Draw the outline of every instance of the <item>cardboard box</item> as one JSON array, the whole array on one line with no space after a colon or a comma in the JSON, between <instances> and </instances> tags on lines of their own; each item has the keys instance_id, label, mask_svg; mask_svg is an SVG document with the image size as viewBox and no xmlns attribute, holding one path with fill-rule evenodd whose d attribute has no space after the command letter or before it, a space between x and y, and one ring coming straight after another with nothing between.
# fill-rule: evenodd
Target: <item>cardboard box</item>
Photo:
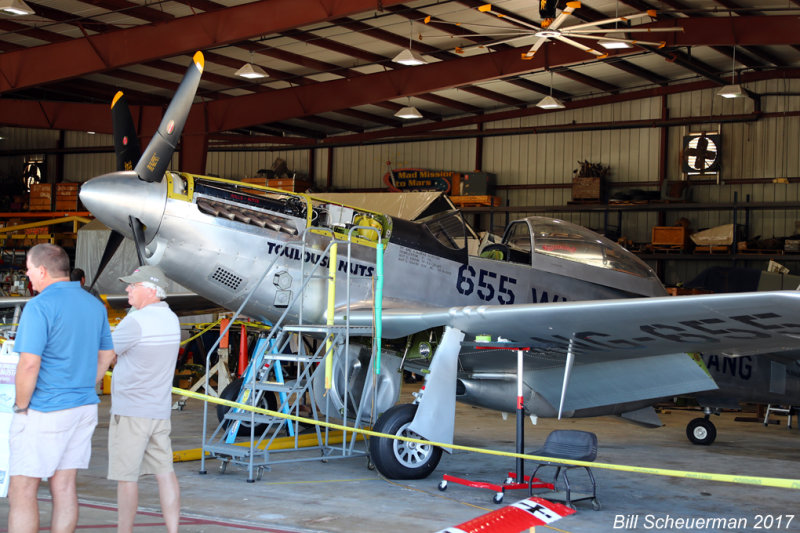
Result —
<instances>
[{"instance_id":1,"label":"cardboard box","mask_svg":"<svg viewBox=\"0 0 800 533\"><path fill-rule=\"evenodd\" d=\"M286 178L272 179L257 177L252 178L244 178L240 180L244 183L257 185L294 192L304 192L313 185L310 181L301 180L293 178Z\"/></svg>"},{"instance_id":2,"label":"cardboard box","mask_svg":"<svg viewBox=\"0 0 800 533\"><path fill-rule=\"evenodd\" d=\"M30 194L29 196L31 200L38 199L46 199L50 200L53 196L53 189L52 184L32 184L30 187Z\"/></svg>"},{"instance_id":3,"label":"cardboard box","mask_svg":"<svg viewBox=\"0 0 800 533\"><path fill-rule=\"evenodd\" d=\"M282 179L268 179L268 187L295 192L304 192L312 186L311 182L290 178L286 178Z\"/></svg>"},{"instance_id":4,"label":"cardboard box","mask_svg":"<svg viewBox=\"0 0 800 533\"><path fill-rule=\"evenodd\" d=\"M572 182L572 199L594 199L599 200L602 196L602 179L598 177L575 177Z\"/></svg>"},{"instance_id":5,"label":"cardboard box","mask_svg":"<svg viewBox=\"0 0 800 533\"><path fill-rule=\"evenodd\" d=\"M258 177L254 177L252 178L243 178L240 180L241 182L251 184L263 186L268 186L267 182L269 182L267 178Z\"/></svg>"},{"instance_id":6,"label":"cardboard box","mask_svg":"<svg viewBox=\"0 0 800 533\"><path fill-rule=\"evenodd\" d=\"M688 237L687 229L682 226L654 226L652 229L652 233L651 244L658 246L676 246L683 247L687 243Z\"/></svg>"},{"instance_id":7,"label":"cardboard box","mask_svg":"<svg viewBox=\"0 0 800 533\"><path fill-rule=\"evenodd\" d=\"M78 201L77 196L73 198L57 198L55 202L55 211L78 211Z\"/></svg>"},{"instance_id":8,"label":"cardboard box","mask_svg":"<svg viewBox=\"0 0 800 533\"><path fill-rule=\"evenodd\" d=\"M41 198L37 199L32 198L29 202L29 211L52 211L52 202L50 198L42 199Z\"/></svg>"}]
</instances>

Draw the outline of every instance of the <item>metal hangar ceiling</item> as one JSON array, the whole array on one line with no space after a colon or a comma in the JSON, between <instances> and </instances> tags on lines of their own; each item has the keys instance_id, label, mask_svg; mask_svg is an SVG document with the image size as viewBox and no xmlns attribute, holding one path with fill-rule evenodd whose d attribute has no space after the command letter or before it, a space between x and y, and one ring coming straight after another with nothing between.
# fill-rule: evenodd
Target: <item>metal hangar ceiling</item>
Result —
<instances>
[{"instance_id":1,"label":"metal hangar ceiling","mask_svg":"<svg viewBox=\"0 0 800 533\"><path fill-rule=\"evenodd\" d=\"M141 132L152 132L196 50L205 52L206 67L186 132L203 135L208 144L262 142L320 146L434 135L438 130L544 111L535 104L550 94L574 108L620 101L637 91L655 95L725 85L731 83L797 76L800 56L796 35L800 29L800 1L594 0L556 3L560 16L548 33L537 2L529 0L501 0L488 6L480 0L161 0L30 0L31 15L0 16L0 123L14 126L110 132L108 105L117 89L125 92ZM248 80L235 74L245 63L263 70L269 77ZM410 67L393 61L399 52L409 49L425 63ZM419 109L422 118L410 121L395 117L396 112L407 105ZM639 42L627 48L604 48L612 36ZM608 31L603 39L579 37L581 29Z\"/></svg>"}]
</instances>

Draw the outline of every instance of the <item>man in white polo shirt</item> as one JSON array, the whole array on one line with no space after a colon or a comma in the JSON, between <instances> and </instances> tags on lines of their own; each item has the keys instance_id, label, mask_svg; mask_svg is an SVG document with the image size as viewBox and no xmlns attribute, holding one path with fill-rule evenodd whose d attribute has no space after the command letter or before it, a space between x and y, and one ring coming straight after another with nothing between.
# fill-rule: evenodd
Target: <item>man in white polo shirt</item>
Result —
<instances>
[{"instance_id":1,"label":"man in white polo shirt","mask_svg":"<svg viewBox=\"0 0 800 533\"><path fill-rule=\"evenodd\" d=\"M138 480L140 475L153 474L157 480L162 511L168 532L178 532L180 501L179 486L173 469L170 437L171 391L180 340L180 325L177 317L162 299L166 297L166 277L159 268L152 266L140 266L129 276L120 278L127 286L128 302L133 308L112 333L116 362L112 378L112 403L109 427L109 479L118 481L118 532L132 532L138 502Z\"/></svg>"}]
</instances>

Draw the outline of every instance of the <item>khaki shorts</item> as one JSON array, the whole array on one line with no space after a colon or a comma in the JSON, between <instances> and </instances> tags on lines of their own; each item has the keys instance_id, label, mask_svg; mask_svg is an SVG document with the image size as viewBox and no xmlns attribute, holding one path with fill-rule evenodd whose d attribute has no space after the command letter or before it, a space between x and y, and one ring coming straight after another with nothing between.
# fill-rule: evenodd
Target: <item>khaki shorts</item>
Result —
<instances>
[{"instance_id":1,"label":"khaki shorts","mask_svg":"<svg viewBox=\"0 0 800 533\"><path fill-rule=\"evenodd\" d=\"M42 479L51 477L57 470L84 469L88 467L91 456L91 440L98 418L98 409L96 403L73 408L50 412L43 412L29 409L27 414L14 414L9 431L9 449L10 453L9 476L19 475Z\"/></svg>"},{"instance_id":2,"label":"khaki shorts","mask_svg":"<svg viewBox=\"0 0 800 533\"><path fill-rule=\"evenodd\" d=\"M169 419L156 419L118 415L112 415L109 424L109 460L108 479L120 481L137 481L141 475L169 473L173 471L173 457L170 438L171 426Z\"/></svg>"}]
</instances>

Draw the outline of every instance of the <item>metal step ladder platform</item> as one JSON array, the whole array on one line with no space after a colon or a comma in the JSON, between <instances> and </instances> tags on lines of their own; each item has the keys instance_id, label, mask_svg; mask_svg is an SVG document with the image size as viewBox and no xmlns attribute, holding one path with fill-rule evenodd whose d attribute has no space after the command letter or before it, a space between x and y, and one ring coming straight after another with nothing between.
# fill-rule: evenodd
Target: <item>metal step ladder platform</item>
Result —
<instances>
[{"instance_id":1,"label":"metal step ladder platform","mask_svg":"<svg viewBox=\"0 0 800 533\"><path fill-rule=\"evenodd\" d=\"M336 248L338 244L348 245L347 261L350 261L350 239L343 240L328 230L313 229L318 233L322 230L331 236L331 242L312 264L311 272L301 272L303 290L297 291L281 317L266 334L262 333L257 340L251 359L243 375L243 382L236 401L252 407L266 407L268 394L279 394L278 412L307 418L346 425L354 420L352 428L364 428L364 423L375 418L377 413L363 413L374 390L365 378L360 392L351 390L351 336L373 336L372 327L350 327L348 306L345 324L335 324L331 313L327 325L304 324L302 311L303 293L312 279L330 279L329 294L334 291L335 271L323 274L318 273L323 257L329 257L328 265L336 265ZM366 447L356 450L357 434L346 431L340 444L331 444L331 436L340 434L315 424L313 429L316 439L298 438L304 429L298 421L241 408L230 408L211 435L203 443L201 473L205 473L205 456L221 460L220 471L224 473L230 464L248 468L248 483L262 477L264 470L277 463L351 457L366 454ZM297 343L296 354L289 349L292 335L310 335L320 340L312 354L303 341ZM339 403L331 406L330 381L333 362L340 371L337 386ZM270 446L285 430L294 440L294 447L270 450ZM299 301L300 310L297 324L285 324L287 313ZM285 459L277 459L277 454L301 451L318 450L318 455L294 454ZM232 322L266 275L266 271L234 316ZM297 368L293 376L284 376L284 365ZM305 255L307 229L298 250ZM203 436L207 435L207 406L205 406ZM374 369L375 354L374 349L367 368ZM310 413L300 411L307 397ZM349 302L349 268L346 288ZM324 405L324 415L320 411L319 404ZM207 358L207 370L210 362L210 354Z\"/></svg>"}]
</instances>

